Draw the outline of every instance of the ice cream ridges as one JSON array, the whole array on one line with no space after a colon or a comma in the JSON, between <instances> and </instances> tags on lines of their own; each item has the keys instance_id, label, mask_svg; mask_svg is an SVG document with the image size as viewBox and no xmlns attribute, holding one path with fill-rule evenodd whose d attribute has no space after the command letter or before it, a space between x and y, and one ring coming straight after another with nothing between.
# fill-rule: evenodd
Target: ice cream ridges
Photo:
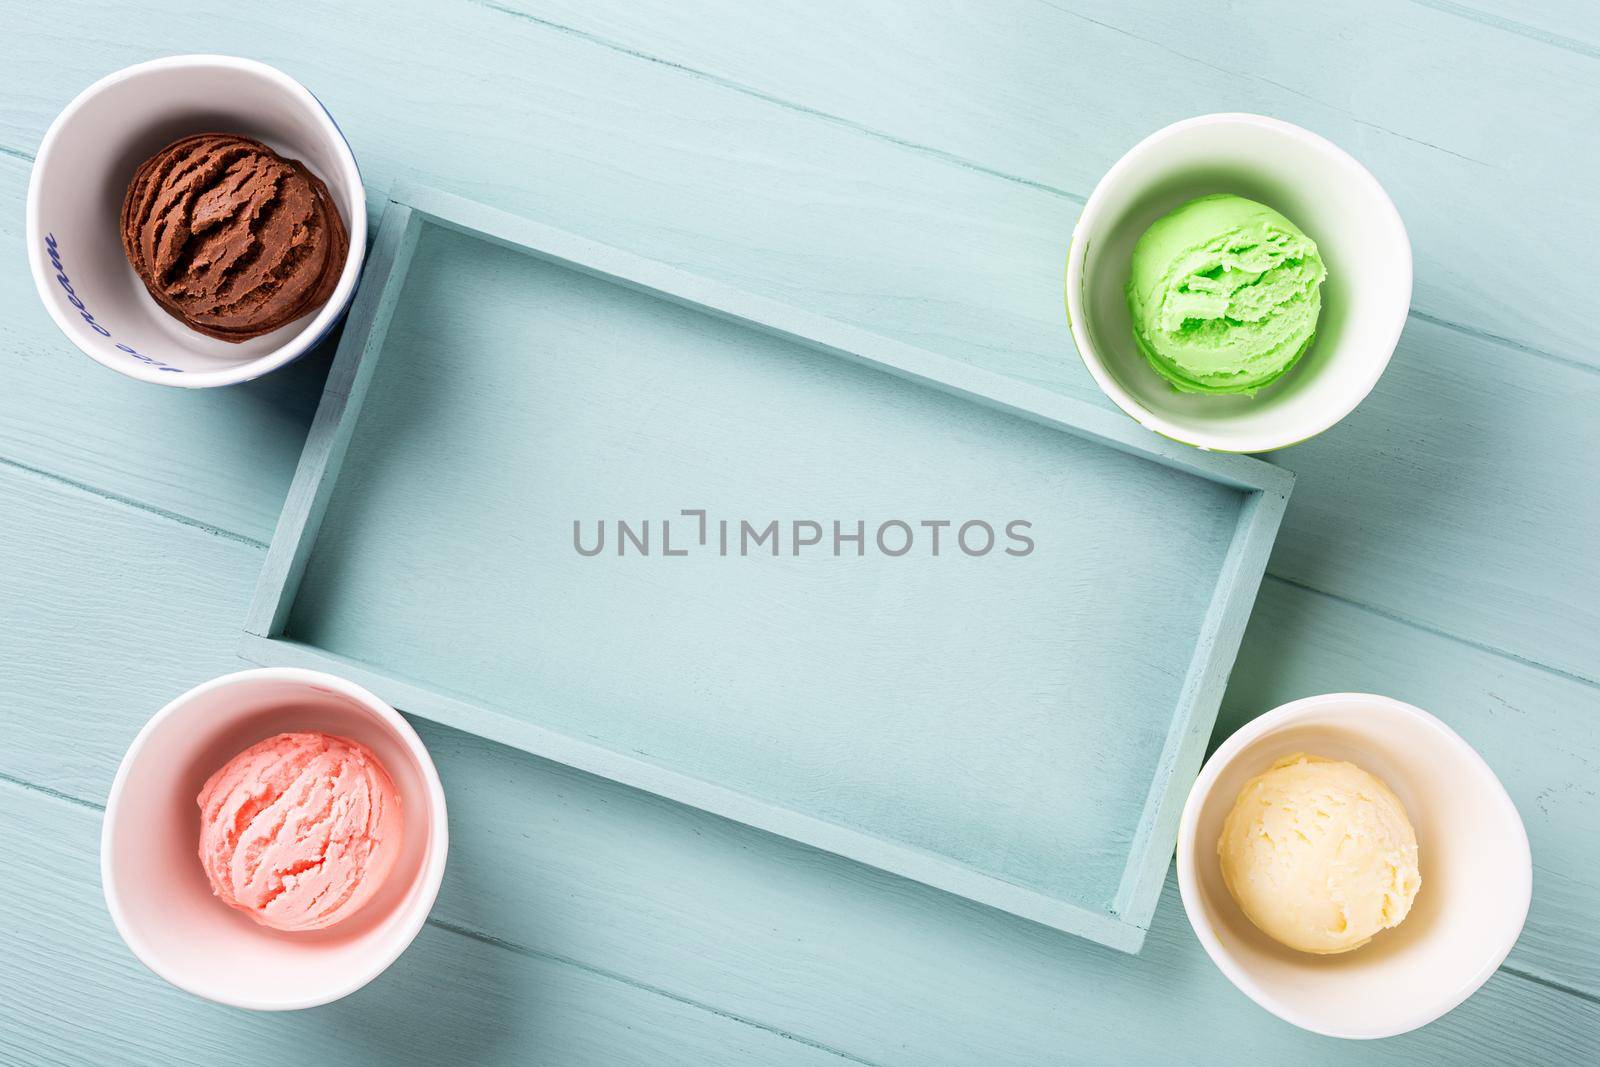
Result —
<instances>
[{"instance_id":1,"label":"ice cream ridges","mask_svg":"<svg viewBox=\"0 0 1600 1067\"><path fill-rule=\"evenodd\" d=\"M399 792L370 749L352 740L319 733L282 733L249 747L212 775L196 799L200 809L199 857L217 897L262 924L279 930L312 930L330 926L353 914L377 892L394 865L400 850L403 822Z\"/></svg>"},{"instance_id":2,"label":"ice cream ridges","mask_svg":"<svg viewBox=\"0 0 1600 1067\"><path fill-rule=\"evenodd\" d=\"M1402 803L1383 782L1354 764L1298 754L1283 758L1244 786L1226 820L1217 845L1224 883L1253 925L1284 945L1307 953L1332 954L1359 948L1384 929L1396 926L1407 917L1421 884L1416 836Z\"/></svg>"},{"instance_id":3,"label":"ice cream ridges","mask_svg":"<svg viewBox=\"0 0 1600 1067\"><path fill-rule=\"evenodd\" d=\"M1151 366L1180 392L1250 395L1284 375L1312 345L1321 308L1321 284L1327 274L1316 244L1283 215L1264 205L1230 194L1216 194L1191 200L1155 222L1135 244L1126 291L1137 346Z\"/></svg>"},{"instance_id":4,"label":"ice cream ridges","mask_svg":"<svg viewBox=\"0 0 1600 1067\"><path fill-rule=\"evenodd\" d=\"M154 299L172 315L200 333L238 343L275 330L325 305L336 287L348 255L348 232L324 182L298 161L283 158L258 141L235 135L208 133L179 139L148 159L137 170L126 192L121 217L122 241L127 258Z\"/></svg>"}]
</instances>

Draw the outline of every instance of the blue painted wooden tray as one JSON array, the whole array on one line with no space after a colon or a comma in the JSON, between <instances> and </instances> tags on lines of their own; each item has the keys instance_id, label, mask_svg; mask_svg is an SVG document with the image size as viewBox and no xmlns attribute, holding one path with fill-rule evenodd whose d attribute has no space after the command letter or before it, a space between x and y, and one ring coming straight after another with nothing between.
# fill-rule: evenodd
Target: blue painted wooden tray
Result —
<instances>
[{"instance_id":1,"label":"blue painted wooden tray","mask_svg":"<svg viewBox=\"0 0 1600 1067\"><path fill-rule=\"evenodd\" d=\"M244 655L258 662L323 668L362 682L407 711L1132 952L1140 948L1170 860L1181 802L1196 771L1293 481L1288 471L1251 458L1207 454L1160 440L1120 416L433 190L405 188L391 197L245 626Z\"/></svg>"}]
</instances>

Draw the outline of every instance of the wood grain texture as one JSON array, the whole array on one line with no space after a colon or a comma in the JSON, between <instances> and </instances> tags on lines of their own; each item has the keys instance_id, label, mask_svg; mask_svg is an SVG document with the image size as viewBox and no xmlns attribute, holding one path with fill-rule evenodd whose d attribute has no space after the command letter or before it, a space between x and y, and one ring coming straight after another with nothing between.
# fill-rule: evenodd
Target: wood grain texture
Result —
<instances>
[{"instance_id":1,"label":"wood grain texture","mask_svg":"<svg viewBox=\"0 0 1600 1067\"><path fill-rule=\"evenodd\" d=\"M1192 936L1169 880L1143 955L1129 958L950 897L444 728L419 724L452 801L452 857L435 917L447 925L610 973L873 1061L889 1063L1047 1062L1114 1056L1141 1060L1194 1049L1196 1032L1227 1053L1335 1062L1349 1047L1301 1033L1266 1016L1225 983ZM242 618L261 551L205 555L210 535L61 486L0 472L4 550L15 563L0 603L46 605L0 621L17 658L0 665L6 716L0 774L101 802L123 748L152 709L193 681L222 672L225 650L173 639L189 621L204 636L219 616ZM1539 864L1534 916L1509 965L1550 982L1591 980L1597 952L1592 913L1593 798L1583 796L1585 749L1563 729L1586 705L1589 687L1440 638L1418 642L1401 623L1374 628L1367 612L1269 581L1228 708L1230 723L1340 678L1390 692L1436 710L1492 758L1525 813ZM1446 1019L1406 1038L1362 1047L1363 1055L1400 1062L1493 1058L1516 1062L1583 1060L1600 1039L1596 1004L1506 972ZM104 927L102 941L77 950L93 974L124 960L105 981L115 991L134 979L154 985ZM134 561L171 555L172 567L137 566L119 580L93 562L113 540ZM153 672L149 653L120 636L144 630L172 647ZM1421 690L1407 656L1440 661L1442 677ZM69 824L53 832L89 855L95 830ZM51 1041L62 1024L31 1015L24 1032ZM1540 798L1544 774L1575 787ZM1475 687L1483 683L1520 713L1513 716ZM1563 874L1569 889L1550 894L1548 871ZM65 637L89 623L87 642ZM1517 752L1520 771L1500 766ZM37 893L0 894L29 902ZM378 986L358 997L385 998Z\"/></svg>"},{"instance_id":2,"label":"wood grain texture","mask_svg":"<svg viewBox=\"0 0 1600 1067\"><path fill-rule=\"evenodd\" d=\"M0 466L0 544L6 564L0 568L0 697L0 752L5 753L0 775L101 801L118 762L145 718L176 695L205 678L243 667L236 655L236 631L263 555L261 547L163 518L145 510L8 466Z\"/></svg>"},{"instance_id":3,"label":"wood grain texture","mask_svg":"<svg viewBox=\"0 0 1600 1067\"><path fill-rule=\"evenodd\" d=\"M153 708L192 683L226 670L260 556L208 545L210 527L266 542L298 455L327 362L305 362L246 387L193 396L141 386L95 366L56 335L26 279L20 229L28 159L51 116L79 89L110 69L172 51L232 51L269 60L311 84L345 126L374 195L409 176L1072 395L1102 402L1071 352L1059 304L1059 265L1080 197L1118 153L1164 120L1231 106L1279 114L1330 135L1366 161L1399 199L1418 253L1418 310L1375 396L1335 433L1282 456L1302 476L1290 514L1275 571L1377 612L1269 580L1227 704L1228 723L1307 692L1366 686L1419 702L1465 733L1503 777L1528 821L1537 868L1533 915L1508 967L1587 994L1585 1000L1504 972L1460 1010L1419 1034L1355 1050L1388 1061L1586 1062L1597 1058L1593 730L1597 590L1592 567L1594 413L1588 283L1557 251L1595 243L1596 88L1592 5L1441 0L1295 12L1291 49L1232 48L1286 19L1252 4L1194 9L1104 3L937 9L940 25L885 4L848 13L763 5L765 19L698 1L680 23L665 4L531 6L573 22L556 28L474 4L184 6L160 0L136 10L100 3L0 5L9 32L0 36L0 362L0 459L89 487L0 470L0 617L0 773L91 797L102 793L123 747ZM507 941L555 949L703 1002L844 1041L865 1059L928 1063L1171 1058L1177 1050L1324 1061L1353 1050L1294 1033L1235 995L1204 959L1168 889L1145 955L1124 972L1071 938L1055 940L849 865L810 867L786 847L667 806L637 818L621 793L583 791L535 762L470 738L429 730L455 805L484 819L458 846L440 915L492 919ZM47 990L0 1019L0 1038L86 1062L97 1038L148 1059L186 1059L213 1020L183 999L138 1000L142 975L103 928L80 941L66 991L48 957L7 988ZM180 1036L143 1018L59 1013L87 980L178 1021ZM28 808L28 820L85 849L94 829ZM64 890L54 883L0 899L8 917ZM254 1048L278 1049L279 1019L249 1023ZM429 1036L374 1005L374 1018L427 1049ZM629 1020L591 1015L604 1041ZM342 1020L309 1036L373 1032Z\"/></svg>"},{"instance_id":4,"label":"wood grain texture","mask_svg":"<svg viewBox=\"0 0 1600 1067\"><path fill-rule=\"evenodd\" d=\"M297 1048L318 1064L538 1063L543 1064L845 1064L849 1058L807 1042L564 960L492 944L481 937L430 924L400 961L364 991L331 1005L293 1013L255 1013L222 1007L179 992L149 972L118 942L98 887L98 812L0 781L0 930L7 936L0 971L8 1005L0 1019L0 1061L30 1064L264 1062Z\"/></svg>"},{"instance_id":5,"label":"wood grain texture","mask_svg":"<svg viewBox=\"0 0 1600 1067\"><path fill-rule=\"evenodd\" d=\"M450 873L438 913L469 924L491 917L512 938L571 947L585 958L628 959L636 973L673 975L720 1003L734 1004L879 1063L1147 1062L1173 1056L1207 1062L1193 1035L1203 1032L1219 1063L1259 1058L1342 1062L1350 1048L1265 1018L1211 966L1183 918L1175 881L1169 879L1144 950L1132 959L972 905L940 903L941 893L793 846L758 847L743 830L535 761L486 759L501 750L455 732L427 726L423 733L451 787L462 774L484 783L462 815L483 817L507 796L534 797L539 819L496 834L496 861L521 874L514 889ZM1528 1061L1582 1054L1600 1042L1600 1020L1587 1000L1573 1032L1545 1034L1542 1011L1521 1018L1491 1002L1516 987L1509 971L1451 1016L1413 1035L1361 1049L1363 1057L1412 1061L1489 1058ZM616 855L593 847L613 834L629 843L627 870L618 871ZM1470 1018L1476 1010L1512 1029L1492 1038ZM604 897L609 926L584 920L596 898ZM729 939L717 931L771 931ZM552 865L552 854L573 859Z\"/></svg>"},{"instance_id":6,"label":"wood grain texture","mask_svg":"<svg viewBox=\"0 0 1600 1067\"><path fill-rule=\"evenodd\" d=\"M225 23L176 7L111 33L99 51L65 46L48 58L10 43L51 37L41 8L17 11L21 32L0 47L26 88L0 117L0 141L29 149L58 105L104 69L180 48L234 48L283 65L315 86L350 133L374 198L398 176L413 176L615 245L1104 405L1072 353L1059 298L1061 260L1078 204L1049 189L1010 180L961 156L933 153L680 69L690 58L660 62L476 4L385 11L394 40L368 41L360 11L303 11L333 48L282 37L273 19L246 11ZM1593 422L1552 418L1533 401L1551 392L1580 408L1595 386L1531 350L1552 346L1543 334L1499 342L1414 320L1386 377L1360 413L1366 432L1343 439L1329 469L1364 463L1391 500L1358 504L1359 535L1328 542L1310 485L1289 513L1285 544L1306 546L1299 557L1279 556L1275 572L1591 680L1600 674L1600 598L1583 532L1593 494L1575 502L1566 471L1534 462L1537 456L1579 458L1593 447ZM1030 85L1020 62L977 61L1005 44L1006 24L993 14L956 20L954 40L932 20L908 38L905 20L856 18L845 45L877 48L871 83L849 82L863 101L921 100L928 89L905 72L967 43L976 68L954 82L965 88L981 74L998 84L983 112L956 122L951 105L920 110L986 141L991 157L1052 146L1051 168L1070 156L1091 176L1160 120L1212 106L1255 107L1299 118L1362 150L1342 129L1290 109L1268 80L1251 77L1233 91L1204 79L1171 83L1169 51L1118 32L1102 40L1080 19L1041 28L1016 49L1049 48L1027 71L1067 79L1091 100L1107 86L1136 86L1115 129L1101 126L1101 108L1071 107L1072 135L1046 125L1016 90L1020 118L997 119L994 93ZM33 322L31 360L66 378L29 392L8 415L22 462L140 500L155 481L169 511L183 493L228 517L223 526L265 541L292 462L280 440L241 449L224 418L148 423L135 455L154 449L170 465L156 472L131 462L105 429L128 419L132 386L62 350L36 301L21 297L20 319ZM1472 255L1454 257L1446 290L1537 243L1483 229L1509 220L1533 234L1549 226L1532 215L1560 203L1575 211L1560 239L1582 234L1591 200L1550 184L1583 171L1565 137L1532 112L1532 128L1509 121L1472 127L1522 139L1505 148L1509 171L1528 186L1489 205L1452 200L1435 190L1439 153L1398 137L1394 170L1425 184L1404 207L1408 219L1437 200L1454 206L1447 235L1411 230L1418 254L1471 232ZM1485 25L1420 8L1371 22L1482 58ZM1516 500L1516 507L1410 507L1454 485L1416 457L1448 457L1461 448L1473 460L1474 500ZM1438 78L1458 76L1405 50L1372 47L1353 69L1387 85L1423 69ZM1549 291L1586 307L1570 276L1525 267L1505 288L1523 303ZM780 50L718 37L720 53L782 70L808 36L796 30ZM62 394L104 419L65 440L49 418ZM371 71L403 68L425 107L371 89ZM1512 36L1507 77L1538 64L1537 43ZM837 70L820 61L800 69L839 93ZM1522 101L1522 90L1493 84L1469 99ZM1503 560L1545 559L1540 574L1506 572ZM1494 435L1540 447L1496 449L1482 425L1492 412ZM1164 86L1162 107L1138 100L1147 84ZM312 400L297 394L295 415L303 426ZM1324 33L1321 48L1345 49L1340 33ZM1594 99L1546 84L1554 99ZM1483 61L1481 79L1500 77L1500 65ZM1542 573L1577 575L1576 581L1541 582ZM1549 67L1577 81L1588 68ZM1375 423L1367 411L1383 403L1391 415ZM472 55L470 65L440 61L447 54ZM264 432L248 413L245 434Z\"/></svg>"},{"instance_id":7,"label":"wood grain texture","mask_svg":"<svg viewBox=\"0 0 1600 1067\"><path fill-rule=\"evenodd\" d=\"M1274 574L1582 678L1600 680L1600 555L1594 551L1600 520L1600 492L1595 489L1592 457L1600 452L1600 374L1535 359L1434 324L1412 321L1379 388L1344 422L1318 438L1278 455L1300 476L1271 567Z\"/></svg>"},{"instance_id":8,"label":"wood grain texture","mask_svg":"<svg viewBox=\"0 0 1600 1067\"><path fill-rule=\"evenodd\" d=\"M1207 111L1257 111L1311 127L1354 153L1385 183L1407 222L1416 256L1416 306L1421 312L1598 366L1579 273L1554 271L1545 251L1582 233L1589 244L1600 238L1600 212L1579 202L1600 147L1570 135L1594 124L1592 57L1461 16L1448 5L1364 0L1283 16L1271 0L1234 4L1227 13L1155 0L924 4L914 0L743 5L731 0L688 6L666 2L598 6L575 0L477 0L493 10L609 48L681 66L722 85L798 109L810 109L861 129L1081 201L1120 154L1158 126ZM865 33L828 35L806 31L817 25L865 25ZM1439 99L1471 100L1471 108L1440 109ZM861 92L862 72L871 70L875 92ZM900 47L882 47L888 34L900 35Z\"/></svg>"},{"instance_id":9,"label":"wood grain texture","mask_svg":"<svg viewBox=\"0 0 1600 1067\"><path fill-rule=\"evenodd\" d=\"M1528 38L1580 55L1600 59L1600 9L1586 0L1552 0L1540 3L1529 3L1525 0L1411 0L1424 6L1460 17L1472 19L1498 31Z\"/></svg>"},{"instance_id":10,"label":"wood grain texture","mask_svg":"<svg viewBox=\"0 0 1600 1067\"><path fill-rule=\"evenodd\" d=\"M96 886L98 812L0 782L0 853L7 861L0 920L9 945L0 967L11 1000L0 1022L0 1056L25 1062L94 1063L162 1063L262 1054L298 1044L330 1063L805 1063L861 1061L890 1064L1093 1062L1159 1059L1178 1047L1192 1050L1188 1063L1234 1063L1238 1056L1292 1056L1298 1063L1345 1063L1349 1045L1301 1032L1263 1016L1216 975L1185 930L1151 940L1157 967L1064 937L1094 959L1051 958L1051 946L994 945L995 931L954 922L955 962L929 942L930 924L943 938L949 917L915 899L869 916L888 925L885 935L859 947L866 962L894 968L896 983L861 966L847 988L811 987L807 956L820 955L838 964L857 953L848 929L830 931L811 913L785 939L738 947L725 937L703 938L717 920L711 904L677 899L678 910L656 913L667 898L623 886L629 908L644 906L649 916L625 916L629 926L668 922L647 940L647 956L671 945L677 981L709 973L733 1001L800 1018L812 1029L857 1037L858 1051L829 1048L811 1034L748 1022L727 1008L712 1011L638 980L639 965L617 974L541 948L541 931L585 934L584 951L600 956L616 932L569 920L577 900L552 892L544 916L526 905L547 902L548 858L536 858L538 878L518 892L522 861L487 887L500 900L517 897L508 915L536 940L522 943L472 930L438 914L399 962L373 985L333 1005L300 1013L256 1014L219 1008L179 993L143 969L116 939ZM1600 1050L1600 1011L1594 1004L1504 973L1444 1022L1405 1037L1363 1047L1364 1058L1382 1064L1490 1059L1500 1062L1584 1062ZM863 885L840 879L836 858L800 851L774 857L795 887L814 901L813 887L829 885L845 905L882 892L868 871ZM617 801L644 801L656 814L683 813L636 793L596 803L582 783L616 791L610 784L576 774L553 798L569 818L615 817ZM658 822L667 839L646 850L682 873L685 855L698 861L717 831ZM494 752L531 767L539 761L461 734L430 732L429 744L448 752L452 736L469 746L476 775L506 771L481 755ZM742 987L721 951L733 948L732 964L759 981ZM972 917L1037 929L977 908ZM1163 1003L1162 1020L1152 1022L1141 1003ZM598 844L634 848L607 833ZM479 882L496 868L474 867ZM580 846L594 855L596 838Z\"/></svg>"}]
</instances>

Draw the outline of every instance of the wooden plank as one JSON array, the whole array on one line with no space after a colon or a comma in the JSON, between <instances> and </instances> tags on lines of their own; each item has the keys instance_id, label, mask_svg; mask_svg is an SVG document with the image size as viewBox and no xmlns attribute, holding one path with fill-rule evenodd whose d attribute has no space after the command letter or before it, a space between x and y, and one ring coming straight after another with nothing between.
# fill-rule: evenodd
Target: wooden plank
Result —
<instances>
[{"instance_id":1,"label":"wooden plank","mask_svg":"<svg viewBox=\"0 0 1600 1067\"><path fill-rule=\"evenodd\" d=\"M507 797L516 796L540 817L495 834L491 848L508 881L449 875L438 913L452 922L489 924L506 935L606 959L627 959L633 973L675 976L721 1004L738 1005L878 1063L1149 1062L1171 1057L1179 1048L1204 1061L1196 1033L1233 1063L1246 1058L1345 1063L1350 1046L1298 1031L1263 1014L1214 970L1189 930L1170 877L1142 954L1134 959L1040 930L995 912L955 903L928 889L780 842L761 847L739 828L668 807L568 771L519 758L470 736L429 725L422 728L449 787L465 777L484 784L456 803L463 819L481 820ZM1546 1060L1585 1055L1600 1041L1600 1013L1590 1001L1558 995L1582 1003L1576 1030L1561 1033L1510 1006L1531 983L1507 971L1451 1016L1416 1034L1361 1049L1379 1061ZM487 859L476 836L457 854ZM627 874L619 873L614 848L628 850ZM604 901L605 923L594 921L596 899ZM770 931L753 942L748 931Z\"/></svg>"},{"instance_id":2,"label":"wooden plank","mask_svg":"<svg viewBox=\"0 0 1600 1067\"><path fill-rule=\"evenodd\" d=\"M145 719L171 699L199 681L246 666L236 657L237 631L264 553L261 547L159 516L44 477L0 465L0 609L0 709L0 774L101 802L122 755Z\"/></svg>"},{"instance_id":3,"label":"wooden plank","mask_svg":"<svg viewBox=\"0 0 1600 1067\"><path fill-rule=\"evenodd\" d=\"M431 924L392 968L366 988L335 1004L296 1013L256 1013L231 1009L183 994L145 969L120 942L103 905L98 880L98 812L0 781L0 930L7 934L0 970L7 1005L0 1017L0 1060L11 1063L141 1064L269 1062L291 1048L315 1064L547 1063L552 1064L843 1064L849 1057L566 960L498 945Z\"/></svg>"},{"instance_id":4,"label":"wooden plank","mask_svg":"<svg viewBox=\"0 0 1600 1067\"><path fill-rule=\"evenodd\" d=\"M1453 15L1474 20L1499 31L1528 38L1582 55L1600 59L1600 9L1588 0L1548 0L1535 4L1520 0L1410 0L1415 3Z\"/></svg>"},{"instance_id":5,"label":"wooden plank","mask_svg":"<svg viewBox=\"0 0 1600 1067\"><path fill-rule=\"evenodd\" d=\"M0 1059L17 1062L162 1064L210 1059L249 1062L280 1055L286 1044L308 1050L319 1063L808 1064L855 1062L906 1064L1088 1062L1170 1056L1174 1048L1192 1050L1191 1062L1238 1062L1231 1057L1289 1055L1310 1064L1347 1062L1349 1046L1275 1023L1216 979L1195 997L1185 966L1138 969L1148 986L1115 979L1116 992L1150 998L1180 990L1186 995L1153 1018L1128 1001L1068 1000L1087 981L1051 986L1057 997L1025 996L1020 1018L986 1017L989 997L932 1022L937 1034L920 1031L897 1011L895 990L879 987L852 1013L870 1016L871 1059L737 1016L534 948L495 942L442 921L432 922L394 966L366 989L330 1006L274 1015L230 1010L179 993L145 970L116 938L96 886L98 812L0 781L0 855L5 861L0 928L15 932L0 963L9 1002L0 1023ZM1510 1062L1584 1062L1599 1051L1600 1011L1593 1004L1503 973L1446 1021L1415 1034L1362 1047L1364 1057L1380 1064L1486 1058ZM1047 968L1029 967L1006 984L1050 978ZM1053 1016L1050 1034L1029 1034L1021 1024ZM908 985L919 985L924 975L897 969ZM801 985L786 994L806 1002L813 993ZM932 983L949 964L929 960ZM920 963L920 955L895 962L901 969ZM1200 951L1191 944L1171 943L1168 949ZM1227 1050L1213 1061L1204 1049Z\"/></svg>"},{"instance_id":6,"label":"wooden plank","mask_svg":"<svg viewBox=\"0 0 1600 1067\"><path fill-rule=\"evenodd\" d=\"M1582 279L1544 251L1574 240L1600 240L1600 211L1587 202L1585 177L1600 161L1600 146L1571 132L1593 126L1594 56L1464 17L1446 3L1421 5L1374 0L1297 9L1289 19L1269 0L1253 0L1222 9L1165 2L941 4L931 11L916 0L881 0L865 9L849 0L743 5L737 1L597 5L575 0L477 0L505 17L676 66L727 87L1081 199L1121 153L1162 124L1209 111L1257 111L1319 131L1363 160L1395 198L1410 232L1417 264L1415 303L1425 313L1599 366ZM816 26L850 27L849 33L816 33ZM1440 107L1441 101L1471 101L1471 106Z\"/></svg>"},{"instance_id":7,"label":"wooden plank","mask_svg":"<svg viewBox=\"0 0 1600 1067\"><path fill-rule=\"evenodd\" d=\"M1049 1061L1079 1049L1127 1058L1158 1057L1193 1045L1196 1032L1239 1055L1335 1060L1349 1049L1275 1023L1228 986L1192 937L1169 880L1143 955L1131 959L885 875L444 728L420 725L452 803L452 857L436 916L448 923L618 974L869 1059L887 1062ZM207 535L59 486L0 472L0 546L16 567L0 574L0 630L24 636L0 646L0 774L101 801L124 745L156 707L187 685L225 669L219 617L242 618L260 552L202 553ZM1229 722L1287 699L1347 683L1396 693L1444 716L1491 759L1524 812L1539 867L1533 915L1509 965L1539 978L1599 993L1591 857L1595 852L1594 746L1578 743L1568 729L1591 705L1590 688L1275 582L1263 586L1261 620L1247 636ZM1595 1052L1595 1005L1507 973L1445 1020L1413 1036L1361 1050L1388 1058L1581 1060ZM125 568L103 550L111 542L135 565ZM1435 664L1439 677L1419 678L1418 665Z\"/></svg>"},{"instance_id":8,"label":"wooden plank","mask_svg":"<svg viewBox=\"0 0 1600 1067\"><path fill-rule=\"evenodd\" d=\"M280 66L315 88L353 142L374 218L388 189L403 176L447 189L660 261L694 267L696 272L927 348L1041 382L1072 378L1087 398L1099 395L1071 352L1060 294L1063 254L1077 204L1039 190L1004 182L795 114L468 4L440 7L422 4L316 11L325 37L286 32L281 8L264 18L244 12L227 21L161 0L138 20L106 14L106 37L91 50L67 49L53 62L15 40L49 41L63 25L18 4L17 35L0 43L0 60L26 90L0 117L0 143L30 153L54 114L72 95L107 70L169 51L173 41L203 35L213 48L245 53ZM408 93L372 92L376 72L407 69ZM390 29L382 42L368 31L378 15ZM1045 322L1048 337L1021 338L1038 328L1030 320ZM473 57L470 63L439 63L449 53Z\"/></svg>"},{"instance_id":9,"label":"wooden plank","mask_svg":"<svg viewBox=\"0 0 1600 1067\"><path fill-rule=\"evenodd\" d=\"M872 136L480 6L392 13L397 53L364 39L358 14L322 13L354 43L327 54L244 17L225 26L175 5L88 48L5 52L14 40L47 40L60 30L32 6L15 13L20 32L0 45L26 90L0 119L37 131L70 93L106 68L144 57L189 32L282 63L321 91L351 134L372 190L410 174L537 219L1056 390L1105 404L1070 351L1059 298L1060 259L1078 205L1057 195ZM1591 382L1570 366L1415 320L1376 394L1337 434L1283 454L1286 465L1321 468L1337 506L1318 507L1322 490L1308 480L1289 512L1283 545L1276 572L1588 679L1597 675L1600 587L1584 537L1595 497L1572 494L1573 470L1595 446ZM21 339L0 338L0 350L30 368L0 407L0 455L265 541L312 399L298 396L291 411L227 395L180 399L125 382L76 355L53 333L19 272L10 288ZM351 72L400 62L431 108L368 92L369 79ZM891 26L860 35L898 70L914 63L916 49L882 43ZM474 114L489 91L496 97L496 122L471 131L436 115ZM1086 40L1071 34L1048 62L1076 79ZM1502 211L1477 210L1463 232L1488 242L1476 221L1561 197L1529 193ZM57 415L68 396L85 423L63 435ZM470 68L442 67L430 57L453 50L476 56ZM1086 145L1073 141L1056 147L1061 167ZM1472 471L1470 484L1447 470L1457 456ZM1360 466L1371 471L1370 486L1339 473ZM1030 123L983 123L1032 137ZM1513 570L1524 559L1542 561L1537 573ZM1427 157L1412 161L1418 174L1431 174ZM1548 417L1543 402L1556 402L1564 417ZM1340 537L1319 533L1332 515ZM999 47L981 34L972 47ZM0 268L21 271L19 255Z\"/></svg>"},{"instance_id":10,"label":"wooden plank","mask_svg":"<svg viewBox=\"0 0 1600 1067\"><path fill-rule=\"evenodd\" d=\"M1300 477L1271 566L1272 573L1586 679L1600 679L1600 556L1594 552L1600 509L1592 459L1600 450L1600 374L1541 360L1434 324L1413 320L1383 381L1356 413L1325 435L1279 454Z\"/></svg>"}]
</instances>

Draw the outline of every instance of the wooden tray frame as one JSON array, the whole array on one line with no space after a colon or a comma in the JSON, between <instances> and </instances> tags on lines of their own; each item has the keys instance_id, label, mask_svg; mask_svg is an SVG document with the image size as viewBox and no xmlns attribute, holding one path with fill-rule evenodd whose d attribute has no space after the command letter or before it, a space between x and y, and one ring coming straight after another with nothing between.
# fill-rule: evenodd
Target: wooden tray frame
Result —
<instances>
[{"instance_id":1,"label":"wooden tray frame","mask_svg":"<svg viewBox=\"0 0 1600 1067\"><path fill-rule=\"evenodd\" d=\"M1210 453L1165 440L1115 413L710 281L441 191L403 184L392 192L249 610L240 653L251 662L323 670L365 684L405 711L914 880L1122 951L1139 952L1170 864L1181 807L1197 771L1292 485L1292 472L1251 457ZM1104 913L980 872L951 859L827 821L545 728L285 636L285 627L390 325L423 226L451 229L722 318L1176 468L1249 494L1221 568L1112 907Z\"/></svg>"}]
</instances>

